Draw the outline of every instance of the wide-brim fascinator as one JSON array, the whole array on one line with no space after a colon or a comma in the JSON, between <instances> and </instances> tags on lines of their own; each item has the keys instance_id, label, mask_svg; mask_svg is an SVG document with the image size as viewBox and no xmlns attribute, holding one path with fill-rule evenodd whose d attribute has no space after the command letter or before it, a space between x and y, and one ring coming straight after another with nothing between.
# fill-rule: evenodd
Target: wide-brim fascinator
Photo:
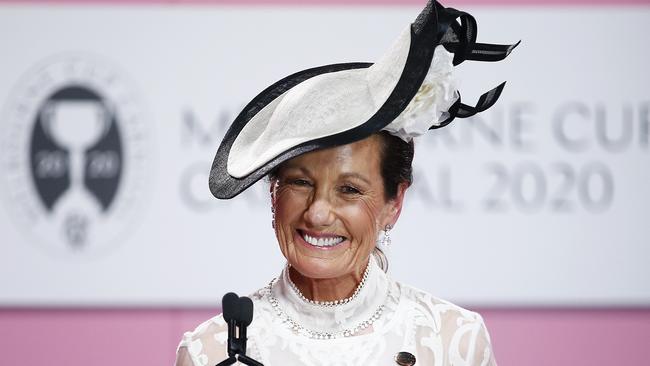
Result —
<instances>
[{"instance_id":1,"label":"wide-brim fascinator","mask_svg":"<svg viewBox=\"0 0 650 366\"><path fill-rule=\"evenodd\" d=\"M221 199L232 198L266 175L281 163L299 155L315 150L352 143L384 130L407 141L432 129L447 125L455 118L465 118L488 109L497 101L503 89L505 82L482 95L474 106L462 104L452 73L453 67L467 60L480 61L501 61L519 44L507 45L476 43L477 22L470 14L454 9L444 7L436 1L430 1L416 19L404 30L386 53L375 63L338 63L307 69L285 77L264 90L245 106L227 131L213 161L209 179L209 187L214 196Z\"/></svg>"}]
</instances>

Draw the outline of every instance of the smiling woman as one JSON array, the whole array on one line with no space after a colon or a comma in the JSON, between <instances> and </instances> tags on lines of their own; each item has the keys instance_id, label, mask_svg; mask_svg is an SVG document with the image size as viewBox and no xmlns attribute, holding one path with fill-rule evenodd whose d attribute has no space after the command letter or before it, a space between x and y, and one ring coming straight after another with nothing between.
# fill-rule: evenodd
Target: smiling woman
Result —
<instances>
[{"instance_id":1,"label":"smiling woman","mask_svg":"<svg viewBox=\"0 0 650 366\"><path fill-rule=\"evenodd\" d=\"M414 365L496 365L488 334L480 315L393 280L386 272L387 261L380 248L390 241L389 233L399 219L405 194L412 182L413 137L447 124L457 117L467 117L487 109L496 102L504 84L483 95L475 107L462 104L451 76L452 67L466 60L497 61L506 57L514 47L475 43L476 24L471 16L431 1L413 24L409 25L384 57L374 64L358 63L328 65L296 73L267 88L245 107L229 129L217 152L210 175L210 189L217 198L232 198L263 177L269 177L273 222L277 241L287 263L280 276L251 296L255 310L249 330L247 355L267 365ZM220 314L185 335L178 349L177 366L213 365L229 357L228 326Z\"/></svg>"},{"instance_id":2,"label":"smiling woman","mask_svg":"<svg viewBox=\"0 0 650 366\"><path fill-rule=\"evenodd\" d=\"M290 277L305 297L318 301L333 301L349 297L363 277L371 253L375 248L378 232L387 227L393 227L399 216L405 191L410 182L400 182L397 195L387 198L381 166L382 139L392 138L376 134L368 138L351 144L320 150L302 155L282 164L271 179L272 199L275 215L275 228L280 248L291 267Z\"/></svg>"}]
</instances>

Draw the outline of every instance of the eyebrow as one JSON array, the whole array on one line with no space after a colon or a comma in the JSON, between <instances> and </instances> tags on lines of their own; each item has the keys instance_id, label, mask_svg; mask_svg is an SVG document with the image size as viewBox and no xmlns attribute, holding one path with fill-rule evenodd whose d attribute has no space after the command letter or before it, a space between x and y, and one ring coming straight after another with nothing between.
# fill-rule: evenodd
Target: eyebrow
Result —
<instances>
[{"instance_id":1,"label":"eyebrow","mask_svg":"<svg viewBox=\"0 0 650 366\"><path fill-rule=\"evenodd\" d=\"M309 176L311 175L311 171L307 168L302 166L289 165L285 167L285 169L290 170L297 170L304 174Z\"/></svg>"},{"instance_id":2,"label":"eyebrow","mask_svg":"<svg viewBox=\"0 0 650 366\"><path fill-rule=\"evenodd\" d=\"M364 176L360 174L352 172L348 173L344 173L340 175L340 177L345 178L356 178L364 182L369 185L371 184L369 180Z\"/></svg>"},{"instance_id":3,"label":"eyebrow","mask_svg":"<svg viewBox=\"0 0 650 366\"><path fill-rule=\"evenodd\" d=\"M350 178L355 178L360 180L364 182L369 185L371 185L371 183L369 179L362 175L358 173L353 172L349 172L347 173L343 173L339 175L339 178L349 179ZM301 166L294 166L290 165L285 168L285 169L292 170L297 170L306 175L311 176L311 172L308 168Z\"/></svg>"}]
</instances>

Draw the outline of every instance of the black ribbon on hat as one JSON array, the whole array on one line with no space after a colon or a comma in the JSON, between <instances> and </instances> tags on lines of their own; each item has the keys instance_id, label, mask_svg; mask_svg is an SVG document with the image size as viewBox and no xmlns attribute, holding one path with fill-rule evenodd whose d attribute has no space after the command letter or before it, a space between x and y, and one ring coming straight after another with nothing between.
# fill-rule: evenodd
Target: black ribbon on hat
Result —
<instances>
[{"instance_id":1,"label":"black ribbon on hat","mask_svg":"<svg viewBox=\"0 0 650 366\"><path fill-rule=\"evenodd\" d=\"M467 60L486 62L496 62L505 59L522 41L509 45L476 43L477 33L477 23L473 15L451 8L444 8L437 2L436 4L443 9L438 10L440 44L444 46L447 51L454 53L453 65L456 66ZM495 104L504 89L506 81L496 87L481 95L475 106L467 105L461 102L460 91L458 100L448 109L449 117L438 125L434 125L429 129L436 129L446 126L456 118L467 118L486 110Z\"/></svg>"}]
</instances>

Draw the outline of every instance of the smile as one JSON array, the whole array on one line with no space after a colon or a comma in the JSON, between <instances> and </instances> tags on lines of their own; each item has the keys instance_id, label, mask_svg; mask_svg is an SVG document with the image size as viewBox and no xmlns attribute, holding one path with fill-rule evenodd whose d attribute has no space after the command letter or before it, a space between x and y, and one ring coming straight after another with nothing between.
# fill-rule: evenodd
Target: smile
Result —
<instances>
[{"instance_id":1,"label":"smile","mask_svg":"<svg viewBox=\"0 0 650 366\"><path fill-rule=\"evenodd\" d=\"M299 235L304 241L312 246L324 248L327 248L335 246L343 242L346 238L342 236L327 234L329 235L318 235L314 234L310 235L300 230L298 230Z\"/></svg>"}]
</instances>

